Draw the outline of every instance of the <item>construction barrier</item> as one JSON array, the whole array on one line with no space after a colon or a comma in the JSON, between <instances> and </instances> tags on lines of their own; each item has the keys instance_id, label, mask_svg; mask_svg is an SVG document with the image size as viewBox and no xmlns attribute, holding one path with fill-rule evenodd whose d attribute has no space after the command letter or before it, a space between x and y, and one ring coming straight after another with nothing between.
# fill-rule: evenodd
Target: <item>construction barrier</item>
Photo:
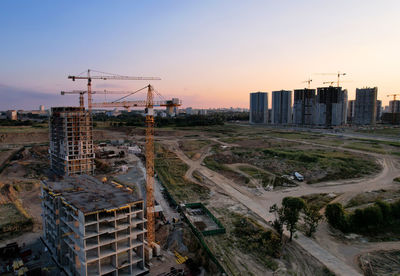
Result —
<instances>
[{"instance_id":1,"label":"construction barrier","mask_svg":"<svg viewBox=\"0 0 400 276\"><path fill-rule=\"evenodd\" d=\"M217 224L219 228L218 229L202 231L201 232L203 236L209 236L218 234L222 234L226 233L226 229L224 228L222 224L202 203L188 203L184 205L188 208L192 208L201 209Z\"/></svg>"},{"instance_id":2,"label":"construction barrier","mask_svg":"<svg viewBox=\"0 0 400 276\"><path fill-rule=\"evenodd\" d=\"M158 176L157 179L165 191L165 193L170 201L174 206L178 208L179 213L183 216L184 220L189 226L196 237L199 241L202 247L206 252L208 256L214 263L223 274L227 275L225 270L217 259L211 251L208 246L204 240L204 234L197 229L189 220L184 213L180 207L180 206L175 200L161 180ZM189 207L194 206L192 207L202 206L207 213L217 224L221 229L212 230L208 231L202 231L204 232L223 231L224 234L226 231L222 225L219 220L217 220L205 206L201 203L190 203L184 205ZM214 235L219 233L207 233L207 235Z\"/></svg>"}]
</instances>

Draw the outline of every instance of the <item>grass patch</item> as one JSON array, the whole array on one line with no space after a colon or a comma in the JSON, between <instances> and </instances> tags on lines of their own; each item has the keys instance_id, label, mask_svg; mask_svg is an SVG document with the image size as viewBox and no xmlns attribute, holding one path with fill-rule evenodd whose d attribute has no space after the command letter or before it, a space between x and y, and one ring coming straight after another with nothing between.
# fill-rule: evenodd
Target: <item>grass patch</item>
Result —
<instances>
[{"instance_id":1,"label":"grass patch","mask_svg":"<svg viewBox=\"0 0 400 276\"><path fill-rule=\"evenodd\" d=\"M326 193L315 193L317 194L313 194L301 196L301 198L308 204L306 205L312 206L310 205L317 206L319 210L320 209L324 208L327 204L337 197L339 195L335 194L334 196Z\"/></svg>"},{"instance_id":2,"label":"grass patch","mask_svg":"<svg viewBox=\"0 0 400 276\"><path fill-rule=\"evenodd\" d=\"M250 218L235 214L233 225L234 226L233 233L234 237L236 238L238 247L244 251L242 252L247 252L251 254L261 263L272 270L276 270L278 267L277 263L271 257L279 257L280 253L281 246L279 237L275 233L270 230L267 230Z\"/></svg>"},{"instance_id":3,"label":"grass patch","mask_svg":"<svg viewBox=\"0 0 400 276\"><path fill-rule=\"evenodd\" d=\"M362 205L373 203L379 200L395 199L400 198L400 190L386 190L383 189L379 190L368 192L361 193L350 199L348 203L346 204L345 208L350 208ZM400 183L400 178L399 181Z\"/></svg>"},{"instance_id":4,"label":"grass patch","mask_svg":"<svg viewBox=\"0 0 400 276\"><path fill-rule=\"evenodd\" d=\"M382 147L382 146L377 143L368 143L356 142L352 142L347 145L344 146L344 148L352 149L357 150L375 153L382 154L386 154L386 152Z\"/></svg>"},{"instance_id":5,"label":"grass patch","mask_svg":"<svg viewBox=\"0 0 400 276\"><path fill-rule=\"evenodd\" d=\"M283 186L284 183L290 184L294 184L289 180L283 178L270 173L266 173L253 167L245 166L239 166L239 169L245 173L256 179L260 180L263 187L271 186L275 187L279 186Z\"/></svg>"},{"instance_id":6,"label":"grass patch","mask_svg":"<svg viewBox=\"0 0 400 276\"><path fill-rule=\"evenodd\" d=\"M6 204L0 205L0 239L9 238L12 236L16 236L22 232L31 231L33 224L33 220L20 212L18 208L12 203L8 203Z\"/></svg>"},{"instance_id":7,"label":"grass patch","mask_svg":"<svg viewBox=\"0 0 400 276\"><path fill-rule=\"evenodd\" d=\"M201 186L193 182L186 180L184 176L189 167L184 163L172 152L166 149L160 145L156 144L156 148L155 169L159 177L163 184L167 187L169 191L175 199L180 202L194 202L201 201L205 200L209 198L209 190L207 187Z\"/></svg>"},{"instance_id":8,"label":"grass patch","mask_svg":"<svg viewBox=\"0 0 400 276\"><path fill-rule=\"evenodd\" d=\"M185 141L180 141L179 144L180 149L190 158L193 159L194 156L204 147L210 144L211 142L208 140L183 140Z\"/></svg>"},{"instance_id":9,"label":"grass patch","mask_svg":"<svg viewBox=\"0 0 400 276\"><path fill-rule=\"evenodd\" d=\"M221 174L237 183L242 185L249 186L250 180L249 178L233 170L225 165L221 163L216 161L214 158L216 156L208 156L204 159L204 163L206 167Z\"/></svg>"},{"instance_id":10,"label":"grass patch","mask_svg":"<svg viewBox=\"0 0 400 276\"><path fill-rule=\"evenodd\" d=\"M393 179L393 181L398 182L400 182L400 177L397 177Z\"/></svg>"}]
</instances>

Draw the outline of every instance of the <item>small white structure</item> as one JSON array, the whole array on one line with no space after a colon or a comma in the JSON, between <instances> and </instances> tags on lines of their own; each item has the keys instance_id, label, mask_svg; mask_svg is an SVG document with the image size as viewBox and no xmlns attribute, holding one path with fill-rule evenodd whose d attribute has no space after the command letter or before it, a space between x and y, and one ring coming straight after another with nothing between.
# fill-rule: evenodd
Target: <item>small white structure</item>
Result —
<instances>
[{"instance_id":1,"label":"small white structure","mask_svg":"<svg viewBox=\"0 0 400 276\"><path fill-rule=\"evenodd\" d=\"M131 154L136 154L141 153L141 149L136 145L135 146L129 147L128 148L128 153Z\"/></svg>"},{"instance_id":2,"label":"small white structure","mask_svg":"<svg viewBox=\"0 0 400 276\"><path fill-rule=\"evenodd\" d=\"M300 173L296 172L294 174L295 178L299 181L303 181L304 179L304 178Z\"/></svg>"}]
</instances>

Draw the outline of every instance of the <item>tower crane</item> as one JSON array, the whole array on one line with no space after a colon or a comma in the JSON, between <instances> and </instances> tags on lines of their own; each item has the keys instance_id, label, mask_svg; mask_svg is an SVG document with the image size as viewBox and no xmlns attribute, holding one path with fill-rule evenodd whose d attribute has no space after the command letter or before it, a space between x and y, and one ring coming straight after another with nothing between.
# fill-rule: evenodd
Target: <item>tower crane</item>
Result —
<instances>
[{"instance_id":1,"label":"tower crane","mask_svg":"<svg viewBox=\"0 0 400 276\"><path fill-rule=\"evenodd\" d=\"M315 73L318 75L336 75L337 77L337 87L341 86L340 85L340 78L341 76L345 76L347 75L346 73L342 73L339 71L336 73Z\"/></svg>"},{"instance_id":2,"label":"tower crane","mask_svg":"<svg viewBox=\"0 0 400 276\"><path fill-rule=\"evenodd\" d=\"M312 81L312 80L310 77L309 79L302 82L303 83L308 83L308 89L310 89L310 85Z\"/></svg>"},{"instance_id":3,"label":"tower crane","mask_svg":"<svg viewBox=\"0 0 400 276\"><path fill-rule=\"evenodd\" d=\"M61 95L74 94L79 94L79 103L80 107L84 107L84 94L88 93L87 92L86 90L75 90L71 91L61 91ZM91 91L91 94L128 94L132 92L128 91L110 91L104 90L102 91Z\"/></svg>"},{"instance_id":4,"label":"tower crane","mask_svg":"<svg viewBox=\"0 0 400 276\"><path fill-rule=\"evenodd\" d=\"M72 79L72 81L78 80L79 79L83 79L87 80L87 86L88 104L88 108L89 112L91 112L92 106L92 89L91 84L92 80L96 79L103 80L161 80L160 78L156 77L139 77L125 76L114 74L97 71L88 69L87 71L87 75L83 77L83 72L77 76L73 76L69 75L67 79ZM102 74L103 75L96 75L92 76L90 72L94 72ZM82 99L83 101L83 96Z\"/></svg>"},{"instance_id":5,"label":"tower crane","mask_svg":"<svg viewBox=\"0 0 400 276\"><path fill-rule=\"evenodd\" d=\"M154 93L156 93L162 97L151 85L147 85L147 86L131 93L115 101L111 102L93 103L92 107L104 107L108 108L113 107L121 107L129 109L133 107L145 107L146 117L145 121L146 123L146 140L145 145L146 167L146 200L147 222L147 238L149 246L153 247L155 240L155 229L154 206L154 133L154 107L161 106L180 106L181 102L178 100L168 100L154 101ZM146 100L128 101L121 102L122 99L147 88L147 96Z\"/></svg>"}]
</instances>

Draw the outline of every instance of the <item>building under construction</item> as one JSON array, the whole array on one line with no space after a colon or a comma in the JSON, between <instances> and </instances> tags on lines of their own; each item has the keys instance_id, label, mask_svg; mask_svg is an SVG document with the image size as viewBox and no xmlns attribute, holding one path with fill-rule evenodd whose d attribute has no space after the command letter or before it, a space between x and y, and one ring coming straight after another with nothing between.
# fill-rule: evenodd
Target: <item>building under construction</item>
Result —
<instances>
[{"instance_id":1,"label":"building under construction","mask_svg":"<svg viewBox=\"0 0 400 276\"><path fill-rule=\"evenodd\" d=\"M144 250L144 238L145 232L144 203L133 195L131 190L121 185L115 185L101 182L90 176L82 175L78 176L65 177L62 181L54 182L43 181L42 198L44 240L56 260L68 275L143 275L149 273L145 267Z\"/></svg>"},{"instance_id":2,"label":"building under construction","mask_svg":"<svg viewBox=\"0 0 400 276\"><path fill-rule=\"evenodd\" d=\"M310 89L304 88L306 89L298 89L294 90L294 94L293 117L293 123L299 125L314 125L315 106L315 102L316 98L315 89Z\"/></svg>"},{"instance_id":3,"label":"building under construction","mask_svg":"<svg viewBox=\"0 0 400 276\"><path fill-rule=\"evenodd\" d=\"M51 109L50 124L50 145L49 149L51 169L59 175L93 174L95 169L94 160L94 156L92 126L92 119L90 113L83 107L54 107Z\"/></svg>"}]
</instances>

